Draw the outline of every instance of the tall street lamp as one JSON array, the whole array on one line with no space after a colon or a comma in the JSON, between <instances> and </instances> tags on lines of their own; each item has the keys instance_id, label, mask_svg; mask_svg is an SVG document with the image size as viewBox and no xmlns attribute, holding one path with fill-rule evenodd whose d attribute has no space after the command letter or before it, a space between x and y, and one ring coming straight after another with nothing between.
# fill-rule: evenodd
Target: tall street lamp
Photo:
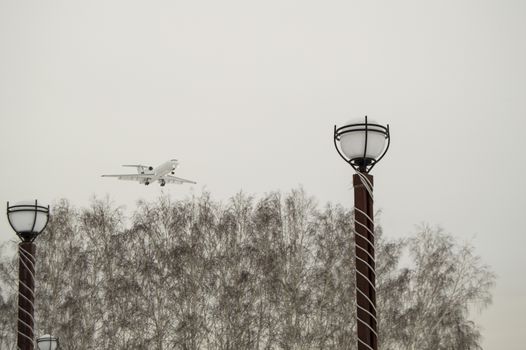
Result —
<instances>
[{"instance_id":1,"label":"tall street lamp","mask_svg":"<svg viewBox=\"0 0 526 350\"><path fill-rule=\"evenodd\" d=\"M49 216L49 206L40 206L36 200L33 202L20 202L10 206L7 201L7 214L9 223L18 236L22 240L19 244L19 284L18 307L18 324L17 349L22 350L34 350L34 301L35 295L34 291L35 287L35 254L36 248L33 242L38 235L44 230L48 222Z\"/></svg>"},{"instance_id":2,"label":"tall street lamp","mask_svg":"<svg viewBox=\"0 0 526 350\"><path fill-rule=\"evenodd\" d=\"M373 176L367 173L381 160L389 148L390 142L389 126L384 126L368 121L366 115L365 120L351 123L341 127L334 127L334 143L338 153L357 173L353 175L354 195L355 255L356 267L356 293L358 350L378 350L377 314L376 307L374 225L373 198Z\"/></svg>"}]
</instances>

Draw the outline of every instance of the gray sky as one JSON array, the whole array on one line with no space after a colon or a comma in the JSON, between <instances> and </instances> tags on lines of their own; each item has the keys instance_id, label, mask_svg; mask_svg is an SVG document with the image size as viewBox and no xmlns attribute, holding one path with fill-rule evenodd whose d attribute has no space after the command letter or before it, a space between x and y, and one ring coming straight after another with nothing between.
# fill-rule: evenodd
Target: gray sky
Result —
<instances>
[{"instance_id":1,"label":"gray sky","mask_svg":"<svg viewBox=\"0 0 526 350\"><path fill-rule=\"evenodd\" d=\"M138 198L153 199L161 193L161 188L99 178L100 173L121 173L120 164L135 163L157 164L174 157L182 161L177 175L199 181L195 186L167 186L164 190L177 199L209 189L217 199L225 199L239 190L257 194L276 189L287 190L300 185L320 200L352 205L351 170L338 156L332 147L332 125L365 115L391 125L392 148L375 170L376 207L383 210L381 221L387 235L396 237L415 232L415 226L423 221L440 225L463 241L471 240L482 257L499 275L493 306L477 318L484 328L485 349L523 350L526 304L524 213L526 190L522 180L526 165L524 132L526 108L526 2L509 0L377 1L236 0L210 1L28 1L0 0L0 201L38 198L49 202L64 196L77 205L86 205L92 195L110 195L116 203L132 207ZM0 242L14 237L3 214L0 218Z\"/></svg>"}]
</instances>

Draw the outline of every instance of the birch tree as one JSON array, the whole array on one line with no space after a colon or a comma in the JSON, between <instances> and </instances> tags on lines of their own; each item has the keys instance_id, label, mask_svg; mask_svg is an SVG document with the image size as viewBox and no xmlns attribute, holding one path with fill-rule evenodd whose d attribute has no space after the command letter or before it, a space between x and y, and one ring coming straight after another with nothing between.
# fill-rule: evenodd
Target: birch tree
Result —
<instances>
[{"instance_id":1,"label":"birch tree","mask_svg":"<svg viewBox=\"0 0 526 350\"><path fill-rule=\"evenodd\" d=\"M176 202L165 196L153 202L141 201L125 226L123 211L106 199L93 201L88 208L77 209L63 199L53 206L50 224L37 243L36 321L38 334L49 333L59 336L65 349L183 349L187 350L304 349L355 349L355 292L353 226L352 212L338 205L328 204L320 208L314 199L299 189L286 194L271 191L258 200L240 192L224 203L214 201L208 193ZM376 231L378 310L381 349L462 350L480 349L480 333L469 312L476 306L481 310L490 303L494 274L480 259L469 244L459 244L450 234L424 225L417 234L403 239L388 239L377 226ZM0 263L0 348L11 349L15 347L17 259L4 253ZM406 254L411 262L403 267L400 260Z\"/></svg>"}]
</instances>

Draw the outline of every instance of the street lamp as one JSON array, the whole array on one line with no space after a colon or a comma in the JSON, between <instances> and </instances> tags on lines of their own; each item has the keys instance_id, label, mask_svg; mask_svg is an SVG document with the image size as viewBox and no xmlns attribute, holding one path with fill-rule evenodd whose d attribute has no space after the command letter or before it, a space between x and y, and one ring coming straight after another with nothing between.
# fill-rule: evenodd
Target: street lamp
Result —
<instances>
[{"instance_id":1,"label":"street lamp","mask_svg":"<svg viewBox=\"0 0 526 350\"><path fill-rule=\"evenodd\" d=\"M22 350L34 350L34 322L35 254L36 248L33 242L38 235L44 230L48 222L49 216L49 206L40 206L36 200L33 202L20 202L10 206L7 201L7 215L9 223L18 236L22 240L19 244L19 284L18 307L18 324L17 349Z\"/></svg>"},{"instance_id":2,"label":"street lamp","mask_svg":"<svg viewBox=\"0 0 526 350\"><path fill-rule=\"evenodd\" d=\"M47 334L37 338L37 342L38 350L57 350L59 346L59 339L48 334Z\"/></svg>"},{"instance_id":3,"label":"street lamp","mask_svg":"<svg viewBox=\"0 0 526 350\"><path fill-rule=\"evenodd\" d=\"M373 195L373 176L367 173L381 160L389 148L390 142L389 126L384 126L375 123L369 122L366 115L365 120L350 123L339 128L334 127L334 144L338 153L357 173L353 175L354 195L355 257L356 265L356 293L358 350L378 350L378 343L376 309L374 228Z\"/></svg>"}]
</instances>

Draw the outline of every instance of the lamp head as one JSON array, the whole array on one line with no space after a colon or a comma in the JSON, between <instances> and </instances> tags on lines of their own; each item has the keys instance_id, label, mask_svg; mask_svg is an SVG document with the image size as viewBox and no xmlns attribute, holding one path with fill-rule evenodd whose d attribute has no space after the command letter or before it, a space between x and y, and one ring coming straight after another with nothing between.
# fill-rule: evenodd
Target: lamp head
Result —
<instances>
[{"instance_id":1,"label":"lamp head","mask_svg":"<svg viewBox=\"0 0 526 350\"><path fill-rule=\"evenodd\" d=\"M49 219L49 206L44 206L38 205L37 199L33 202L27 201L18 202L10 206L8 201L7 204L7 214L9 223L21 240L25 242L32 242L45 228Z\"/></svg>"},{"instance_id":2,"label":"lamp head","mask_svg":"<svg viewBox=\"0 0 526 350\"><path fill-rule=\"evenodd\" d=\"M54 337L48 334L42 336L37 338L37 344L38 350L57 350L59 345L59 341L58 337Z\"/></svg>"},{"instance_id":3,"label":"lamp head","mask_svg":"<svg viewBox=\"0 0 526 350\"><path fill-rule=\"evenodd\" d=\"M352 121L338 129L335 125L334 132L334 142L336 149L342 158L356 170L361 172L368 173L374 166L386 153L390 143L390 139L389 126L384 126L368 120L366 115L364 120Z\"/></svg>"}]
</instances>

